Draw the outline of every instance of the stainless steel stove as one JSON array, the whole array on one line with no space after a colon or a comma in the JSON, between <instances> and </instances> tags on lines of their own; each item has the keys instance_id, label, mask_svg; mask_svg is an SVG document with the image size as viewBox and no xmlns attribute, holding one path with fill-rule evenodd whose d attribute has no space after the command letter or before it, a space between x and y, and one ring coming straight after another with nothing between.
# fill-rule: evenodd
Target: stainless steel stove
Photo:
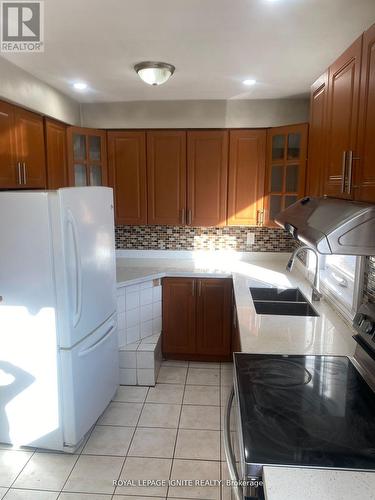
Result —
<instances>
[{"instance_id":1,"label":"stainless steel stove","mask_svg":"<svg viewBox=\"0 0 375 500\"><path fill-rule=\"evenodd\" d=\"M279 355L234 353L234 388L228 401L225 428L225 448L231 480L243 482L233 488L236 499L263 498L262 478L264 465L338 469L365 471L375 471L375 306L363 305L353 321L357 333L354 337L358 343L354 357L319 355ZM232 405L236 420L236 443L231 439L230 430L230 418ZM238 444L238 457L234 456L234 448ZM236 458L239 460L239 471L236 467Z\"/></svg>"}]
</instances>

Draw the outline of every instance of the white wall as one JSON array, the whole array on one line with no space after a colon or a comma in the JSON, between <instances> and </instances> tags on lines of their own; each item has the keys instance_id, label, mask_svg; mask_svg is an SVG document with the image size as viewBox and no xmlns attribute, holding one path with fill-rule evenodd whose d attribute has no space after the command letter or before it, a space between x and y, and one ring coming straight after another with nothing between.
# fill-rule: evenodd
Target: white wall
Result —
<instances>
[{"instance_id":1,"label":"white wall","mask_svg":"<svg viewBox=\"0 0 375 500\"><path fill-rule=\"evenodd\" d=\"M82 125L87 127L108 128L205 128L266 127L284 125L308 121L309 115L309 99L268 99L266 100L229 100L171 101L144 101L109 103L97 103L81 104Z\"/></svg>"},{"instance_id":2,"label":"white wall","mask_svg":"<svg viewBox=\"0 0 375 500\"><path fill-rule=\"evenodd\" d=\"M23 70L2 57L0 57L0 98L7 100L25 107L29 109L57 119L70 124L80 125L80 104L67 96Z\"/></svg>"},{"instance_id":3,"label":"white wall","mask_svg":"<svg viewBox=\"0 0 375 500\"><path fill-rule=\"evenodd\" d=\"M227 100L169 101L142 101L111 103L94 103L80 104L2 57L0 57L0 97L35 111L71 124L102 128L207 128L265 127L283 125L308 121L309 99Z\"/></svg>"}]
</instances>

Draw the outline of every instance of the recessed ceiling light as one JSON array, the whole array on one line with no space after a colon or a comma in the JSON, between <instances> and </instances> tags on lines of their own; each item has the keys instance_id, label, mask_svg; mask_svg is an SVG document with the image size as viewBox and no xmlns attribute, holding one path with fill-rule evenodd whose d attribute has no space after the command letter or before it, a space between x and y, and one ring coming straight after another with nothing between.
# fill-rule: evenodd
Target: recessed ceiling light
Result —
<instances>
[{"instance_id":1,"label":"recessed ceiling light","mask_svg":"<svg viewBox=\"0 0 375 500\"><path fill-rule=\"evenodd\" d=\"M73 87L75 90L82 91L87 89L88 87L87 83L83 82L75 82L73 85Z\"/></svg>"},{"instance_id":2,"label":"recessed ceiling light","mask_svg":"<svg viewBox=\"0 0 375 500\"><path fill-rule=\"evenodd\" d=\"M254 85L256 84L256 80L254 79L247 79L243 81L244 86L245 85L249 85L248 86Z\"/></svg>"},{"instance_id":3,"label":"recessed ceiling light","mask_svg":"<svg viewBox=\"0 0 375 500\"><path fill-rule=\"evenodd\" d=\"M147 84L155 86L160 85L164 83L171 77L175 70L174 66L168 63L160 62L145 61L139 63L134 66L134 69L142 80Z\"/></svg>"}]
</instances>

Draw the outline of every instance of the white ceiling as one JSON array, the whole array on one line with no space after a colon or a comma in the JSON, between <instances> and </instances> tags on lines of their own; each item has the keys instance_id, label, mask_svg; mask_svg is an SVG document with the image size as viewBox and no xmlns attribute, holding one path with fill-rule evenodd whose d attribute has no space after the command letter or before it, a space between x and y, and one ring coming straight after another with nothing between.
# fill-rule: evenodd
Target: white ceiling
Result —
<instances>
[{"instance_id":1,"label":"white ceiling","mask_svg":"<svg viewBox=\"0 0 375 500\"><path fill-rule=\"evenodd\" d=\"M45 0L45 52L41 54L6 54L7 59L81 102L108 102L140 100L242 99L278 98L305 95L314 79L363 31L375 21L375 0ZM141 82L133 70L133 64L143 60L159 60L175 64L176 72L169 82L159 87L151 87ZM70 87L75 80L86 80L91 88L85 93L78 93ZM241 81L247 78L255 78L258 83L252 87L245 87Z\"/></svg>"}]
</instances>

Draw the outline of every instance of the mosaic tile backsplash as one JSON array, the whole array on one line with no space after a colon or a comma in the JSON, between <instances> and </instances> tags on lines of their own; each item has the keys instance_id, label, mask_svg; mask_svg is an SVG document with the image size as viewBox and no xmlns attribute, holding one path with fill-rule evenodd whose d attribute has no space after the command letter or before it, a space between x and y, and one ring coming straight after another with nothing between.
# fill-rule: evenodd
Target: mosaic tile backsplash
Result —
<instances>
[{"instance_id":1,"label":"mosaic tile backsplash","mask_svg":"<svg viewBox=\"0 0 375 500\"><path fill-rule=\"evenodd\" d=\"M215 228L168 226L130 226L118 225L115 230L116 244L116 249L161 250L227 250L269 252L292 252L298 243L282 229L276 228L241 227L219 227ZM370 302L375 303L375 256L367 258L364 285L364 297ZM255 245L247 245L246 241L248 232L255 234ZM303 253L301 256L303 261Z\"/></svg>"},{"instance_id":2,"label":"mosaic tile backsplash","mask_svg":"<svg viewBox=\"0 0 375 500\"><path fill-rule=\"evenodd\" d=\"M294 240L283 229L275 228L243 227L212 227L208 228L200 227L160 226L131 226L117 225L115 233L117 249L160 250L227 250L269 252L291 252L295 246ZM247 245L246 239L249 232L255 234L255 245Z\"/></svg>"}]
</instances>

